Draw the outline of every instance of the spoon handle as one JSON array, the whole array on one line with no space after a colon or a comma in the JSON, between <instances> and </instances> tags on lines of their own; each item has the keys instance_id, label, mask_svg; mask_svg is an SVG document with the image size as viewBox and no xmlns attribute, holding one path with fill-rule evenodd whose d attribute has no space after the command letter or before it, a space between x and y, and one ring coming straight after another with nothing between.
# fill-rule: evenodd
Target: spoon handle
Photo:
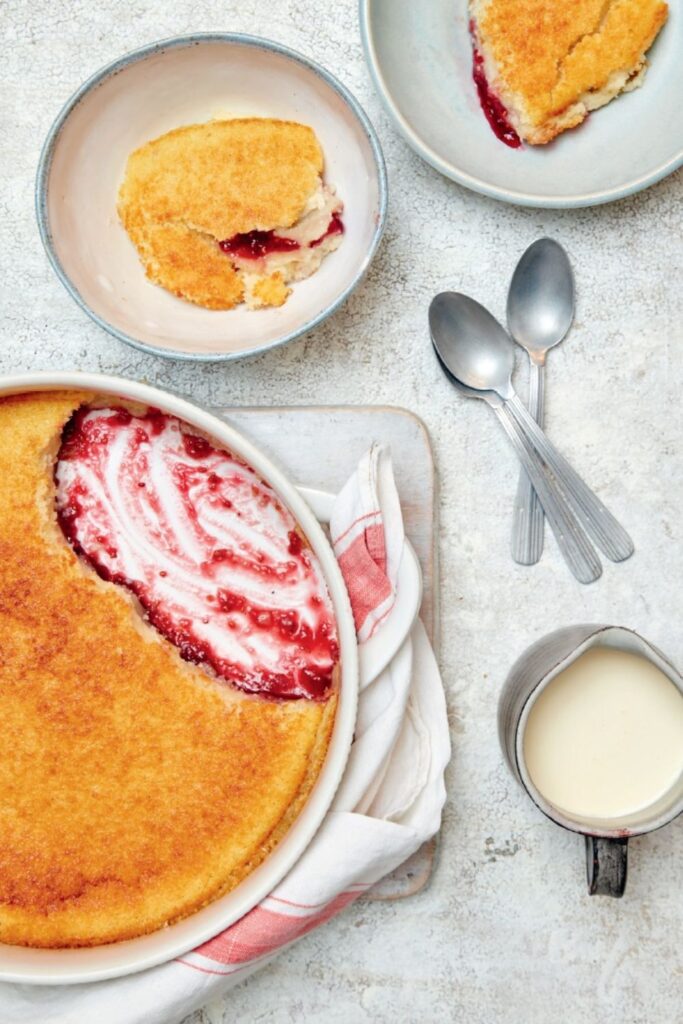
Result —
<instances>
[{"instance_id":1,"label":"spoon handle","mask_svg":"<svg viewBox=\"0 0 683 1024\"><path fill-rule=\"evenodd\" d=\"M600 561L568 504L553 475L541 459L516 419L505 405L493 407L517 454L539 498L563 556L574 576L582 583L589 583L599 578L602 572Z\"/></svg>"},{"instance_id":2,"label":"spoon handle","mask_svg":"<svg viewBox=\"0 0 683 1024\"><path fill-rule=\"evenodd\" d=\"M553 474L562 490L576 511L589 534L607 557L616 562L627 559L634 552L634 545L630 537L601 501L590 489L562 455L552 445L517 396L513 395L505 404Z\"/></svg>"},{"instance_id":3,"label":"spoon handle","mask_svg":"<svg viewBox=\"0 0 683 1024\"><path fill-rule=\"evenodd\" d=\"M544 515L542 506L526 472L522 469L519 477L514 509L511 546L514 562L525 565L532 565L539 561L543 549ZM544 366L532 361L530 365L528 412L538 424L542 427L544 411Z\"/></svg>"}]
</instances>

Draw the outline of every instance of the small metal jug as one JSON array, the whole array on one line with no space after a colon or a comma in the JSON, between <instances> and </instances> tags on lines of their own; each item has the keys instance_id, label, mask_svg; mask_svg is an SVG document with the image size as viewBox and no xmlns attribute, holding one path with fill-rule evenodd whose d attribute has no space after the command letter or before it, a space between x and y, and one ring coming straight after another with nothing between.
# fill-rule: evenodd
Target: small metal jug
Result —
<instances>
[{"instance_id":1,"label":"small metal jug","mask_svg":"<svg viewBox=\"0 0 683 1024\"><path fill-rule=\"evenodd\" d=\"M526 769L524 754L524 732L531 708L544 687L564 669L592 647L605 645L645 657L664 673L683 695L683 678L660 651L633 630L601 624L583 624L564 628L547 635L526 650L511 669L501 694L498 712L499 736L505 759L511 772L533 801L548 818L565 828L584 835L585 839L589 893L619 897L623 895L627 874L627 844L629 838L655 830L668 823L683 811L683 771L671 789L653 804L641 811L609 822L575 820L548 802L535 786Z\"/></svg>"}]
</instances>

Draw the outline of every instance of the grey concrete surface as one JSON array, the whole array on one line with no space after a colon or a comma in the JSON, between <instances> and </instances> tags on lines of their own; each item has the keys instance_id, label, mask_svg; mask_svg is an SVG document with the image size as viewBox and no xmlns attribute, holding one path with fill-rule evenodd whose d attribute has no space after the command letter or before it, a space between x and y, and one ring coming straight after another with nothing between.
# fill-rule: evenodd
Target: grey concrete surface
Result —
<instances>
[{"instance_id":1,"label":"grey concrete surface","mask_svg":"<svg viewBox=\"0 0 683 1024\"><path fill-rule=\"evenodd\" d=\"M510 663L527 644L547 630L574 621L609 621L636 627L683 666L681 617L683 569L683 479L681 389L683 370L681 202L683 179L679 173L638 196L607 207L569 213L510 208L461 189L420 162L393 129L372 88L360 48L355 0L229 0L219 5L201 0L102 0L98 5L81 0L5 0L0 15L7 31L0 68L3 184L0 213L2 292L0 370L84 368L143 378L217 404L391 403L422 415L434 440L441 478L442 660L455 744L439 861L431 886L415 899L393 904L356 904L219 1002L189 1018L188 1024L323 1022L333 1024L398 1021L539 1024L613 1018L631 1024L675 1024L683 1015L683 820L632 844L630 884L623 902L587 898L580 839L555 829L529 805L506 774L497 744L495 714L498 692ZM33 214L33 176L42 140L60 105L89 73L127 49L173 34L208 29L241 30L273 37L320 60L358 95L378 129L388 162L391 193L387 236L367 280L342 310L315 333L284 349L238 365L194 367L141 355L104 334L82 314L55 279L40 246ZM530 570L514 566L508 552L511 506L518 473L505 439L484 406L457 398L442 378L427 343L426 310L430 295L446 286L468 291L502 316L509 274L526 244L545 232L566 244L577 272L577 322L566 343L549 357L548 430L635 537L636 555L624 566L607 565L599 583L583 589L569 577L549 537L542 564Z\"/></svg>"}]
</instances>

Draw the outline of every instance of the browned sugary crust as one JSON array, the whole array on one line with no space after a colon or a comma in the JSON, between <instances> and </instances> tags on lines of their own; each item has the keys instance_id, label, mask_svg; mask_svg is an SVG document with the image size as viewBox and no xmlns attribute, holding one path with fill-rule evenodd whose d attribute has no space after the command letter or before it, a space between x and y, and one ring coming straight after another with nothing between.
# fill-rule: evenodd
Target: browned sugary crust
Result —
<instances>
[{"instance_id":1,"label":"browned sugary crust","mask_svg":"<svg viewBox=\"0 0 683 1024\"><path fill-rule=\"evenodd\" d=\"M308 798L326 755L336 710L336 686L327 702L272 702L239 694L182 661L173 647L144 623L128 593L103 581L80 562L65 541L55 520L52 469L63 423L88 394L55 392L0 399L0 716L4 738L0 760L0 942L39 947L89 946L139 936L192 913L231 889L261 862L286 832Z\"/></svg>"},{"instance_id":2,"label":"browned sugary crust","mask_svg":"<svg viewBox=\"0 0 683 1024\"><path fill-rule=\"evenodd\" d=\"M248 301L251 308L258 308L262 306L281 306L286 300L291 291L287 286L283 276L279 271L268 276L264 275L260 276L251 289Z\"/></svg>"},{"instance_id":3,"label":"browned sugary crust","mask_svg":"<svg viewBox=\"0 0 683 1024\"><path fill-rule=\"evenodd\" d=\"M178 128L140 147L130 155L119 194L118 211L123 224L139 252L149 278L177 296L211 309L230 309L244 299L242 277L216 243L237 234L291 227L300 217L309 198L315 192L323 167L323 154L312 128L301 124L271 119L252 118L210 122ZM258 305L282 305L289 290L274 286L265 275L259 284Z\"/></svg>"},{"instance_id":4,"label":"browned sugary crust","mask_svg":"<svg viewBox=\"0 0 683 1024\"><path fill-rule=\"evenodd\" d=\"M149 219L159 223L182 222L217 239L229 238L238 233L291 226L300 216L306 201L315 188L323 167L322 152L312 128L301 124L271 119L250 118L211 122L178 128L144 145L130 155L120 195L122 209L141 207Z\"/></svg>"},{"instance_id":5,"label":"browned sugary crust","mask_svg":"<svg viewBox=\"0 0 683 1024\"><path fill-rule=\"evenodd\" d=\"M177 296L209 309L231 309L244 299L244 287L241 277L213 239L181 224L136 223L130 218L127 226L128 232L137 247L149 278Z\"/></svg>"},{"instance_id":6,"label":"browned sugary crust","mask_svg":"<svg viewBox=\"0 0 683 1024\"><path fill-rule=\"evenodd\" d=\"M603 105L620 93L640 83L639 76L646 67L645 54L668 17L668 5L660 0L575 0L571 4L558 0L472 0L470 6L479 47L485 58L485 67L490 84L507 108L514 127L524 140L533 144L547 143L564 131L581 123L591 110Z\"/></svg>"}]
</instances>

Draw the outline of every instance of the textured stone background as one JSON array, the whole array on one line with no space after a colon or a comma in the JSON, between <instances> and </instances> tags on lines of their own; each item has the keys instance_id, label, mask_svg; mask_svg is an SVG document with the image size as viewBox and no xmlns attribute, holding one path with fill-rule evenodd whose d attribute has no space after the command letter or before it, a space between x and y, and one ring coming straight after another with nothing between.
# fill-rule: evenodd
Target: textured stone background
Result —
<instances>
[{"instance_id":1,"label":"textured stone background","mask_svg":"<svg viewBox=\"0 0 683 1024\"><path fill-rule=\"evenodd\" d=\"M423 417L434 439L441 477L441 518L443 669L451 713L454 748L440 858L431 886L418 897L401 903L356 905L214 1006L192 1016L192 1024L238 1021L283 1022L466 1021L470 1024L542 1024L610 1017L632 1024L671 1024L682 1017L683 981L680 946L683 917L683 820L632 844L630 882L624 901L591 900L585 895L581 841L554 828L530 807L502 767L495 729L496 698L510 662L537 635L570 621L609 621L637 627L682 665L683 473L680 451L683 332L681 212L683 177L678 174L630 200L584 212L547 212L510 208L463 190L422 164L395 133L370 85L359 42L355 0L228 0L220 5L199 0L102 0L97 4L59 0L5 0L0 17L10 27L0 68L3 127L1 216L2 318L0 370L76 368L113 372L176 388L215 404L387 403L405 406ZM48 268L33 216L33 177L41 142L61 104L90 72L128 49L171 34L211 29L240 30L271 36L320 60L355 92L378 128L388 163L391 192L389 230L369 277L342 311L315 333L287 348L240 365L192 367L137 354L102 332L77 309ZM601 582L583 589L567 574L550 540L542 564L530 571L514 566L507 552L516 467L502 435L484 407L455 397L437 369L426 334L426 306L432 294L445 286L466 290L502 316L509 273L526 245L545 232L565 243L575 264L579 295L577 322L567 342L551 356L548 387L549 431L633 534L638 552L626 566L607 565Z\"/></svg>"}]
</instances>

